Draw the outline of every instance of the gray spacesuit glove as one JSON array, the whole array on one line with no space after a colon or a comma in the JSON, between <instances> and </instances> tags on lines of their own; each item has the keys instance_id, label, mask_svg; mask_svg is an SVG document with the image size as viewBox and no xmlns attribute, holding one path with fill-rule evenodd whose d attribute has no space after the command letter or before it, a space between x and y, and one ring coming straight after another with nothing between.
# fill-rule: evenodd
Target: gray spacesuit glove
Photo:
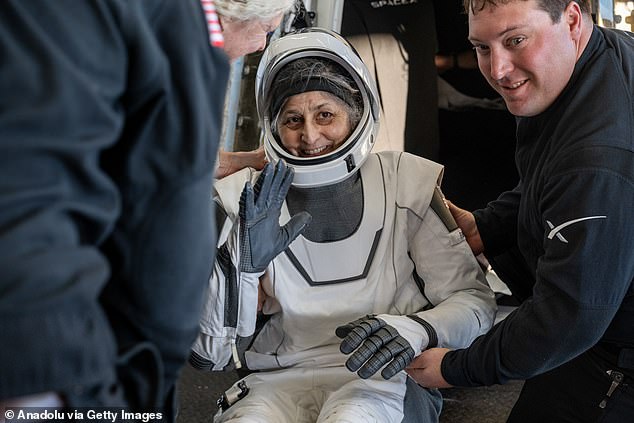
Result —
<instances>
[{"instance_id":1,"label":"gray spacesuit glove","mask_svg":"<svg viewBox=\"0 0 634 423\"><path fill-rule=\"evenodd\" d=\"M340 345L341 352L345 354L353 353L346 362L346 366L350 371L355 372L362 378L366 379L370 377L383 367L381 374L384 379L388 379L404 369L422 350L427 345L428 339L425 329L417 322L406 316L376 315L368 315L345 325L337 327L335 332L338 337L343 339ZM400 326L408 335L409 340L404 337L394 325Z\"/></svg>"},{"instance_id":2,"label":"gray spacesuit glove","mask_svg":"<svg viewBox=\"0 0 634 423\"><path fill-rule=\"evenodd\" d=\"M240 268L241 272L255 273L264 271L273 258L286 249L291 242L299 235L311 219L310 213L300 212L293 216L288 223L281 227L279 221L282 205L292 182L294 172L292 168L288 168L283 161L279 160L276 165L268 163L258 177L254 187L247 181L241 194L239 211L240 223Z\"/></svg>"}]
</instances>

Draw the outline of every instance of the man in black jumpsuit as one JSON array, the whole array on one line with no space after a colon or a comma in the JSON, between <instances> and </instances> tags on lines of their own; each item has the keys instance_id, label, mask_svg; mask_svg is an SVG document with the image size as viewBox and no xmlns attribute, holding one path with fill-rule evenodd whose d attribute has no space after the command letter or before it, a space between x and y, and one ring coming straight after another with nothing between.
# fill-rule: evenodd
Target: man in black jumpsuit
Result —
<instances>
[{"instance_id":1,"label":"man in black jumpsuit","mask_svg":"<svg viewBox=\"0 0 634 423\"><path fill-rule=\"evenodd\" d=\"M503 383L511 379L527 379L522 392L508 420L512 422L563 421L630 422L634 413L634 35L593 26L588 1L498 1L466 0L470 26L469 39L476 48L480 69L491 85L503 96L510 111L518 117L516 160L521 181L516 188L473 214L453 206L452 211L475 253L483 252L491 257L516 245L531 271L532 297L487 334L477 339L468 349L452 351L437 349L423 353L409 372L423 386L473 386Z\"/></svg>"}]
</instances>

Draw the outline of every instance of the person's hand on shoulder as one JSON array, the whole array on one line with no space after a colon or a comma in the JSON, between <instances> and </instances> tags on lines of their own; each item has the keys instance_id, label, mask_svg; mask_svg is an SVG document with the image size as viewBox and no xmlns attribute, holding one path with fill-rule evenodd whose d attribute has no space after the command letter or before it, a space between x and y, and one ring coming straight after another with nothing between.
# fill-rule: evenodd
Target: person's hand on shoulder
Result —
<instances>
[{"instance_id":1,"label":"person's hand on shoulder","mask_svg":"<svg viewBox=\"0 0 634 423\"><path fill-rule=\"evenodd\" d=\"M268 162L265 155L263 145L254 151L234 152L220 150L218 156L218 165L214 176L217 179L221 179L238 171L244 168L249 167L259 170L263 169Z\"/></svg>"},{"instance_id":2,"label":"person's hand on shoulder","mask_svg":"<svg viewBox=\"0 0 634 423\"><path fill-rule=\"evenodd\" d=\"M483 254L484 248L474 216L471 212L460 208L455 205L449 200L445 200L446 204L450 211L454 219L466 238L467 242L475 255Z\"/></svg>"}]
</instances>

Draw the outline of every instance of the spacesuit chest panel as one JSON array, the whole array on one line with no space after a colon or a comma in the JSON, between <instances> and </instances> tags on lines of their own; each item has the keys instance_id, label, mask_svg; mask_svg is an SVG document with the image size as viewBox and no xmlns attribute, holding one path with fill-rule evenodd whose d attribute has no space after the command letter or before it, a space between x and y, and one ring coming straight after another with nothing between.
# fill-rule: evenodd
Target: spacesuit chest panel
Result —
<instances>
[{"instance_id":1,"label":"spacesuit chest panel","mask_svg":"<svg viewBox=\"0 0 634 423\"><path fill-rule=\"evenodd\" d=\"M366 277L375 256L385 222L386 202L385 186L381 166L377 158L371 155L360 170L363 183L363 215L361 223L355 232L348 238L333 242L318 243L309 240L300 235L289 247L284 253L295 269L310 286L337 284L362 279ZM286 208L283 213L289 214Z\"/></svg>"}]
</instances>

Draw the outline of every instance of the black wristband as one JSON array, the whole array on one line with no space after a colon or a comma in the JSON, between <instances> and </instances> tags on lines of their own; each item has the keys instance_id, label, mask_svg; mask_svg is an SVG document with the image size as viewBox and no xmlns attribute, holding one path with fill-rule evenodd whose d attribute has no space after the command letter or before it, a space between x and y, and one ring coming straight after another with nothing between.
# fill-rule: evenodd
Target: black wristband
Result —
<instances>
[{"instance_id":1,"label":"black wristband","mask_svg":"<svg viewBox=\"0 0 634 423\"><path fill-rule=\"evenodd\" d=\"M425 320L414 314L410 314L412 315L407 315L407 317L415 321L421 325L426 330L428 337L428 343L425 349L433 348L438 346L438 338L437 334L435 330L431 324Z\"/></svg>"}]
</instances>

